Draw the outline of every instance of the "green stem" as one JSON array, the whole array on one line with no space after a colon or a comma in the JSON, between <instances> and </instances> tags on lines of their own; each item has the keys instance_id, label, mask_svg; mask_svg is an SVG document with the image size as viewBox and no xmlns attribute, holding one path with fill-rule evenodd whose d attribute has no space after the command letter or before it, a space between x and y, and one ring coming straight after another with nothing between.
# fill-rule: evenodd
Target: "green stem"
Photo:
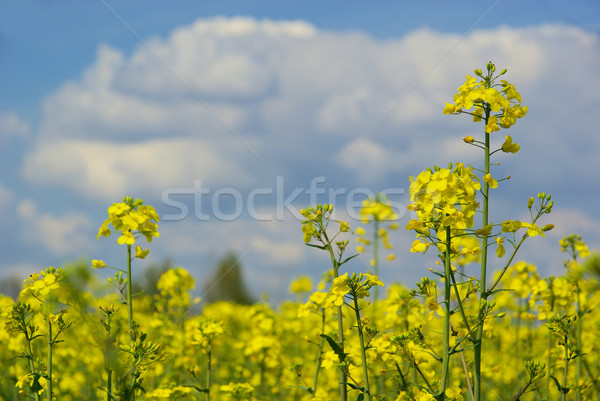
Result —
<instances>
[{"instance_id":1,"label":"green stem","mask_svg":"<svg viewBox=\"0 0 600 401\"><path fill-rule=\"evenodd\" d=\"M563 388L567 388L568 368L569 361L568 348L568 334L564 334L564 358L565 364L564 371L563 384ZM565 392L561 392L562 396L562 400L564 401L568 400Z\"/></svg>"},{"instance_id":2,"label":"green stem","mask_svg":"<svg viewBox=\"0 0 600 401\"><path fill-rule=\"evenodd\" d=\"M36 371L34 363L34 357L31 344L31 337L29 333L27 323L26 325L24 321L23 328L24 326L24 332L26 341L27 349L27 357L29 365L30 372L33 376L36 372ZM38 391L34 392L34 397L35 401L39 401L40 399L38 392L36 392Z\"/></svg>"},{"instance_id":3,"label":"green stem","mask_svg":"<svg viewBox=\"0 0 600 401\"><path fill-rule=\"evenodd\" d=\"M462 300L460 295L453 270L450 270L452 282L452 286L454 289L455 294L458 304L458 308L464 321L467 332L471 332L471 328L468 321L464 308ZM469 397L469 401L473 401L473 388L469 376L469 371L464 355L464 351L461 345L461 347L457 349L460 354L461 360L465 374L466 383Z\"/></svg>"},{"instance_id":4,"label":"green stem","mask_svg":"<svg viewBox=\"0 0 600 401\"><path fill-rule=\"evenodd\" d=\"M412 366L415 368L415 372L422 378L425 383L427 387L430 391L431 392L433 391L433 387L429 381L428 380L426 376L419 367L413 357L411 361L412 362ZM416 379L416 374L415 377Z\"/></svg>"},{"instance_id":5,"label":"green stem","mask_svg":"<svg viewBox=\"0 0 600 401\"><path fill-rule=\"evenodd\" d=\"M371 401L371 394L368 373L368 368L367 364L366 351L364 341L363 331L357 297L353 294L354 308L356 317L359 339L361 354L363 374L365 401Z\"/></svg>"},{"instance_id":6,"label":"green stem","mask_svg":"<svg viewBox=\"0 0 600 401\"><path fill-rule=\"evenodd\" d=\"M134 334L133 307L132 297L133 299L132 290L132 283L131 264L132 260L131 253L131 245L127 243L127 298L128 316L128 320L130 335L130 342L132 347L135 341ZM135 380L135 376L132 376L132 382L130 398L131 401L135 401L135 388L134 384Z\"/></svg>"},{"instance_id":7,"label":"green stem","mask_svg":"<svg viewBox=\"0 0 600 401\"><path fill-rule=\"evenodd\" d=\"M448 384L449 372L450 348L450 324L451 304L450 306L452 273L451 266L451 234L450 227L446 227L446 247L444 261L445 270L444 279L444 313L443 340L444 344L443 346L441 384L440 393L437 399L442 400L444 399L444 394Z\"/></svg>"},{"instance_id":8,"label":"green stem","mask_svg":"<svg viewBox=\"0 0 600 401\"><path fill-rule=\"evenodd\" d=\"M458 308L464 321L467 332L470 332L471 330L467 317L465 312L456 281L456 279L453 271L451 269L450 273L451 273L452 286L454 289L455 294L458 304Z\"/></svg>"},{"instance_id":9,"label":"green stem","mask_svg":"<svg viewBox=\"0 0 600 401\"><path fill-rule=\"evenodd\" d=\"M106 368L107 374L107 396L106 400L109 401L111 401L112 387L112 370L108 367Z\"/></svg>"},{"instance_id":10,"label":"green stem","mask_svg":"<svg viewBox=\"0 0 600 401\"><path fill-rule=\"evenodd\" d=\"M131 258L131 245L127 244L127 295L128 317L128 322L130 333L130 339L133 343L134 340L133 333L133 317L132 294L132 284L131 263L132 259Z\"/></svg>"},{"instance_id":11,"label":"green stem","mask_svg":"<svg viewBox=\"0 0 600 401\"><path fill-rule=\"evenodd\" d=\"M332 264L335 278L339 277L339 262L336 260L331 241L329 239L326 232L325 228L321 226L327 249L328 249ZM338 306L338 345L341 351L344 352L344 336L343 315L342 306ZM339 375L340 381L339 385L340 387L340 401L347 401L347 376L345 370L341 370Z\"/></svg>"},{"instance_id":12,"label":"green stem","mask_svg":"<svg viewBox=\"0 0 600 401\"><path fill-rule=\"evenodd\" d=\"M374 262L373 267L375 276L379 276L378 272L379 262L379 220L376 218L374 218L374 223L373 246L373 260ZM374 309L378 298L379 291L378 286L375 286L373 293ZM373 310L373 316L375 313Z\"/></svg>"},{"instance_id":13,"label":"green stem","mask_svg":"<svg viewBox=\"0 0 600 401\"><path fill-rule=\"evenodd\" d=\"M260 369L259 393L259 397L263 399L265 392L264 386L265 387L266 364L265 362L266 358L266 350L263 354L263 355L262 359L259 365Z\"/></svg>"},{"instance_id":14,"label":"green stem","mask_svg":"<svg viewBox=\"0 0 600 401\"><path fill-rule=\"evenodd\" d=\"M313 396L316 397L319 376L322 359L322 356L325 339L322 335L321 337L316 364L315 374L313 382L312 391ZM325 310L323 309L321 311L322 313L321 318L322 316L321 334L325 334Z\"/></svg>"},{"instance_id":15,"label":"green stem","mask_svg":"<svg viewBox=\"0 0 600 401\"><path fill-rule=\"evenodd\" d=\"M550 387L552 372L552 358L551 353L552 343L552 332L548 331L547 351L546 376L547 380L546 381L546 400L550 400Z\"/></svg>"},{"instance_id":16,"label":"green stem","mask_svg":"<svg viewBox=\"0 0 600 401\"><path fill-rule=\"evenodd\" d=\"M582 348L582 320L581 297L581 293L578 281L575 281L577 301L577 313L576 336L576 351L578 355L577 359L576 372L576 383L579 384L580 379L582 376L583 367ZM575 401L581 401L581 392L578 386L575 395Z\"/></svg>"},{"instance_id":17,"label":"green stem","mask_svg":"<svg viewBox=\"0 0 600 401\"><path fill-rule=\"evenodd\" d=\"M206 387L206 395L205 399L206 401L210 401L210 390L212 382L212 377L211 372L212 366L212 344L210 343L208 344L207 359L207 366Z\"/></svg>"},{"instance_id":18,"label":"green stem","mask_svg":"<svg viewBox=\"0 0 600 401\"><path fill-rule=\"evenodd\" d=\"M482 236L481 243L481 252L480 293L479 315L478 322L479 325L476 334L474 350L474 393L475 401L481 401L481 359L484 321L483 316L482 300L487 300L488 294L486 289L487 271L487 262L488 240L487 236ZM482 227L488 226L489 212L489 184L484 181L483 194L483 216ZM488 174L490 169L490 137L489 133L485 132L484 157L484 174ZM487 126L490 115L490 109L488 105L485 109L485 122Z\"/></svg>"},{"instance_id":19,"label":"green stem","mask_svg":"<svg viewBox=\"0 0 600 401\"><path fill-rule=\"evenodd\" d=\"M52 381L52 377L53 363L52 365L53 357L53 347L52 328L52 324L49 318L46 318L47 322L48 333L47 342L48 340L47 355L47 377L48 375L47 384L47 400L52 401L53 388Z\"/></svg>"},{"instance_id":20,"label":"green stem","mask_svg":"<svg viewBox=\"0 0 600 401\"><path fill-rule=\"evenodd\" d=\"M521 340L520 337L521 321L522 307L523 299L519 297L517 310L516 325L515 323L516 337L515 346L516 350L515 353L518 361L520 359L521 348L520 345Z\"/></svg>"}]
</instances>

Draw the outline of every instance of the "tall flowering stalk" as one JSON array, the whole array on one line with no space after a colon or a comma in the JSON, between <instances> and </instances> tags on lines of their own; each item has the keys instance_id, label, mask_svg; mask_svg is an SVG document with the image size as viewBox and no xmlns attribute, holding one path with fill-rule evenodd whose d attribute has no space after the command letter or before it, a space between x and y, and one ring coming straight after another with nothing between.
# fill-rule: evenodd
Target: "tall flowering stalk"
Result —
<instances>
[{"instance_id":1,"label":"tall flowering stalk","mask_svg":"<svg viewBox=\"0 0 600 401\"><path fill-rule=\"evenodd\" d=\"M467 339L471 341L474 354L473 363L473 388L467 388L474 401L481 401L481 382L482 344L485 321L490 318L495 304L489 300L525 239L531 236L544 235L544 231L552 229L553 225L538 226L537 221L552 209L551 196L544 193L538 194L538 203L533 197L528 200L531 221L507 220L498 225L489 221L490 190L498 187L500 181L510 178L495 179L491 173L491 158L496 152L517 153L520 148L508 134L499 148L492 145L491 133L509 128L527 113L527 108L521 105L521 97L514 85L499 79L507 70L495 74L496 66L491 62L486 65L486 75L479 69L475 70L476 77L467 76L466 81L454 96L454 103L446 103L443 114L469 114L475 122L484 122L483 138L479 140L469 135L463 138L464 142L482 150L484 154L483 169L465 166L459 163L446 169L437 167L424 171L415 179L411 177L410 195L413 202L408 209L417 213L417 218L408 224L407 229L416 231L417 238L411 248L411 252L426 252L430 245L436 245L444 264L444 272L436 272L444 281L444 355L441 381L442 387L436 395L436 399L444 399L448 359L451 354L464 349L461 343ZM461 298L454 275L456 268L452 262L455 257L476 254L480 262L480 276L475 288L479 297L476 320L469 322L462 304L471 292ZM456 341L456 346L449 348L446 330L450 329L448 315L454 311L450 304L451 285L455 288L457 309L463 319L467 333ZM488 288L488 249L495 241L497 258L509 257L496 278ZM464 240L469 237L479 238L480 244L475 249ZM514 248L507 256L504 244L506 240ZM481 221L474 222L475 212L481 213ZM517 232L522 229L521 238L517 239ZM481 204L478 199L478 192L482 195ZM466 370L466 381L470 381ZM474 228L475 223L481 228Z\"/></svg>"},{"instance_id":2,"label":"tall flowering stalk","mask_svg":"<svg viewBox=\"0 0 600 401\"><path fill-rule=\"evenodd\" d=\"M444 114L467 114L472 116L474 122L484 122L483 141L470 137L464 138L465 142L470 143L482 149L484 153L482 223L482 228L488 228L489 222L490 188L498 187L498 182L490 173L490 158L493 153L492 148L490 134L501 129L508 129L527 113L527 106L521 106L522 99L515 86L504 80L497 80L507 72L506 68L496 75L496 66L490 62L486 65L486 75L479 69L475 69L475 74L480 80L474 77L467 76L466 82L458 88L458 94L454 94L454 104L447 103L443 110ZM487 289L488 245L489 232L487 235L481 235L481 249L480 296L480 306L478 316L479 323L475 337L474 358L474 393L475 401L481 401L481 355L484 324L483 325L484 306L490 294ZM507 153L515 153L519 150L519 146L512 142L511 136L507 136L500 150Z\"/></svg>"},{"instance_id":3,"label":"tall flowering stalk","mask_svg":"<svg viewBox=\"0 0 600 401\"><path fill-rule=\"evenodd\" d=\"M148 243L159 236L158 227L159 216L152 206L144 205L142 200L124 196L123 202L114 204L108 208L108 217L99 228L97 239L102 236L107 237L114 233L121 234L117 240L119 245L126 245L127 255L126 263L127 267L126 271L119 270L113 282L121 291L122 273L126 272L126 301L128 309L128 321L131 347L136 340L136 326L133 315L132 273L131 275L132 259L137 258L144 259L150 251L142 249L140 245L136 246L134 255L131 248L139 237L144 237ZM91 267L98 268L107 267L104 261L94 260ZM135 400L135 382L136 378L132 377L130 399Z\"/></svg>"},{"instance_id":4,"label":"tall flowering stalk","mask_svg":"<svg viewBox=\"0 0 600 401\"><path fill-rule=\"evenodd\" d=\"M362 396L357 399L372 400L372 395L370 385L366 352L370 339L365 340L365 325L361 316L360 311L359 300L370 296L369 290L373 287L384 286L377 276L360 273L358 276L355 272L350 277L347 273L334 279L330 289L328 297L334 305L342 305L345 298L349 298L352 303L348 304L353 311L355 315L361 355L361 362L363 373L362 387L354 380L355 384L350 387L360 391ZM344 355L343 351L333 347L332 340L324 336L330 343L338 355ZM371 333L371 338L377 333Z\"/></svg>"},{"instance_id":5,"label":"tall flowering stalk","mask_svg":"<svg viewBox=\"0 0 600 401\"><path fill-rule=\"evenodd\" d=\"M583 344L582 340L583 322L583 316L587 309L581 306L585 304L582 294L581 284L582 269L578 262L578 257L582 259L590 254L586 244L582 240L580 235L574 234L563 238L560 241L561 250L569 255L570 259L564 262L564 266L567 268L569 281L574 285L576 297L576 317L577 315L575 334L575 355L577 356L576 375L576 382L578 386L583 374L583 355L585 355L582 350ZM575 395L575 401L581 401L581 389L577 387Z\"/></svg>"},{"instance_id":6,"label":"tall flowering stalk","mask_svg":"<svg viewBox=\"0 0 600 401\"><path fill-rule=\"evenodd\" d=\"M204 318L197 327L197 330L194 334L192 344L197 345L206 353L207 359L206 380L204 389L195 388L202 392L204 392L206 401L210 401L210 391L212 383L212 372L213 368L212 364L213 346L216 338L224 334L223 323L222 321L218 321L208 318Z\"/></svg>"},{"instance_id":7,"label":"tall flowering stalk","mask_svg":"<svg viewBox=\"0 0 600 401\"><path fill-rule=\"evenodd\" d=\"M332 219L332 215L334 207L332 204L319 205L311 206L305 209L301 210L301 214L307 219L302 221L303 240L309 246L324 250L328 252L332 264L334 280L339 277L339 270L341 266L357 255L355 255L345 258L343 256L349 240L334 241L341 233L350 231L348 223L344 221L337 221ZM341 302L338 306L338 338L337 347L342 354L344 350L344 331L342 306ZM347 401L347 371L340 369L340 401ZM328 227L331 221L339 223L339 228L336 234L331 237L327 232Z\"/></svg>"},{"instance_id":8,"label":"tall flowering stalk","mask_svg":"<svg viewBox=\"0 0 600 401\"><path fill-rule=\"evenodd\" d=\"M23 356L28 360L29 372L17 382L17 387L22 388L25 383L33 395L32 399L41 400L40 394L45 390L47 400L51 401L54 397L53 384L53 358L54 346L59 342L58 337L72 325L64 320L62 311L57 313L52 312L57 308L57 302L67 303L62 293L60 283L64 277L64 271L51 266L37 274L33 274L25 280L19 299L10 312L6 326L7 332L24 334L26 347ZM41 336L38 332L39 328L34 322L34 318L39 314L44 318L47 330L46 335L47 350L45 362L45 371L34 362L37 360L43 359L35 356L32 345L33 340Z\"/></svg>"},{"instance_id":9,"label":"tall flowering stalk","mask_svg":"<svg viewBox=\"0 0 600 401\"><path fill-rule=\"evenodd\" d=\"M367 246L372 246L372 257L369 262L373 269L373 273L377 276L379 275L379 257L380 243L386 249L391 250L393 247L388 238L388 231L397 229L398 225L394 221L398 219L398 215L394 211L389 201L385 195L377 192L376 196L364 200L359 214L361 218L361 222L365 225L373 222L373 230L370 240L367 236L367 232L364 227L358 227L356 230L358 246L355 249L360 253L364 253ZM379 292L378 287L375 287L373 293L373 300L377 300L379 296ZM385 259L392 262L396 257L394 253L389 253ZM385 222L388 225L384 226Z\"/></svg>"},{"instance_id":10,"label":"tall flowering stalk","mask_svg":"<svg viewBox=\"0 0 600 401\"><path fill-rule=\"evenodd\" d=\"M409 191L412 202L407 209L416 212L416 219L411 220L406 228L416 231L416 239L412 245L411 252L426 252L431 245L435 245L442 256L444 264L444 271L438 274L444 279L444 298L441 313L444 319L443 328L443 343L442 366L439 391L435 396L442 399L449 383L449 365L452 352L450 345L450 316L452 312L451 301L451 286L454 281L452 259L462 255L453 239L464 236L474 226L474 216L478 206L476 198L476 191L480 189L479 179L472 173L473 168L467 168L462 164L446 169L437 167L423 171L416 179L411 176L411 185ZM460 311L464 312L460 303Z\"/></svg>"}]
</instances>

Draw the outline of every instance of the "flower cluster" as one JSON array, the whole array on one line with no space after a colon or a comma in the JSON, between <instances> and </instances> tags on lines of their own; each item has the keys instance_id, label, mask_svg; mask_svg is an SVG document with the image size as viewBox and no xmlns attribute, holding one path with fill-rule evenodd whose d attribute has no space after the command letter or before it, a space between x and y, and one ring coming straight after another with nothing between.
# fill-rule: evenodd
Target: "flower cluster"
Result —
<instances>
[{"instance_id":1,"label":"flower cluster","mask_svg":"<svg viewBox=\"0 0 600 401\"><path fill-rule=\"evenodd\" d=\"M349 294L358 299L368 297L370 296L369 290L376 285L383 287L384 285L377 276L365 273L360 273L358 276L355 272L349 277L347 272L345 274L334 279L327 297L335 306L340 306L344 303L344 299L347 294Z\"/></svg>"},{"instance_id":2,"label":"flower cluster","mask_svg":"<svg viewBox=\"0 0 600 401\"><path fill-rule=\"evenodd\" d=\"M398 219L398 215L394 211L389 201L381 194L377 194L377 196L363 201L361 210L359 212L360 217L363 224L374 223L374 227L373 240L367 238L367 232L364 227L358 227L355 232L358 236L356 240L359 244L356 248L357 252L361 253L365 253L365 247L373 244L373 241L377 241L380 239L385 249L392 249L393 246L389 240L388 230L394 230L398 228L398 224L394 221ZM395 259L395 254L392 253L387 256L387 260L391 261ZM370 263L373 267L376 263L375 259L371 259ZM387 228L380 225L384 222L389 222Z\"/></svg>"},{"instance_id":3,"label":"flower cluster","mask_svg":"<svg viewBox=\"0 0 600 401\"><path fill-rule=\"evenodd\" d=\"M474 227L473 218L479 205L476 199L476 191L482 188L477 177L472 171L473 167L466 167L459 162L453 169L451 164L447 170L437 167L423 171L416 178L410 177L411 184L409 190L412 203L406 209L416 212L417 218L410 221L406 228L410 230L415 229L417 238L413 243L411 252L425 252L430 243L421 239L425 237L430 237L432 229L440 241L444 241L446 234L445 229L449 228L454 231L460 231Z\"/></svg>"},{"instance_id":4,"label":"flower cluster","mask_svg":"<svg viewBox=\"0 0 600 401\"><path fill-rule=\"evenodd\" d=\"M143 205L143 201L139 199L134 200L130 197L125 197L123 202L114 204L108 208L108 213L109 217L104 221L99 229L97 237L103 236L108 237L112 232L108 225L113 225L114 231L121 234L117 241L120 244L134 245L137 236L143 235L148 243L155 237L159 236L157 221L159 221L159 217L154 208L148 205ZM136 256L142 258L146 256L147 252L140 249L136 251Z\"/></svg>"},{"instance_id":5,"label":"flower cluster","mask_svg":"<svg viewBox=\"0 0 600 401\"><path fill-rule=\"evenodd\" d=\"M558 242L561 247L561 251L569 253L573 259L573 260L577 260L577 255L582 259L590 255L590 251L585 243L582 239L580 235L576 234L572 234L563 238Z\"/></svg>"},{"instance_id":6,"label":"flower cluster","mask_svg":"<svg viewBox=\"0 0 600 401\"><path fill-rule=\"evenodd\" d=\"M326 235L326 229L333 213L334 206L331 204L317 204L314 208L311 206L305 209L303 209L299 212L307 219L302 222L303 239L305 243L309 243L313 238L321 242L325 240L324 235ZM348 232L350 229L348 223L344 221L337 221L340 225L339 232Z\"/></svg>"},{"instance_id":7,"label":"flower cluster","mask_svg":"<svg viewBox=\"0 0 600 401\"><path fill-rule=\"evenodd\" d=\"M191 300L190 291L194 289L195 281L188 271L180 267L169 269L169 270L162 274L157 283L156 287L160 294L154 296L160 303L158 309L161 311L168 311L173 312L184 309L188 307L194 302L199 302L199 299Z\"/></svg>"},{"instance_id":8,"label":"flower cluster","mask_svg":"<svg viewBox=\"0 0 600 401\"><path fill-rule=\"evenodd\" d=\"M198 345L204 349L209 350L212 345L215 338L221 336L225 333L222 321L217 321L211 318L203 318L197 327L197 331L194 333L192 343L194 345Z\"/></svg>"},{"instance_id":9,"label":"flower cluster","mask_svg":"<svg viewBox=\"0 0 600 401\"><path fill-rule=\"evenodd\" d=\"M21 292L22 295L31 295L37 298L48 296L51 291L60 288L59 282L62 277L62 270L50 266L49 268L40 272L41 273L31 274L29 278L25 279L23 284L23 288Z\"/></svg>"},{"instance_id":10,"label":"flower cluster","mask_svg":"<svg viewBox=\"0 0 600 401\"><path fill-rule=\"evenodd\" d=\"M482 78L478 83L477 78L466 75L466 82L457 89L458 93L454 95L454 103L446 103L443 114L452 114L466 113L472 115L475 122L485 119L487 133L500 130L500 127L507 129L516 123L517 119L525 116L527 112L527 106L521 106L521 96L514 85L502 79L500 84L496 83L497 78L505 74L507 69L502 70L499 75L493 76L496 69L495 64L487 63L487 75L483 76L481 69L475 69L475 75ZM474 109L473 111L464 111Z\"/></svg>"}]
</instances>

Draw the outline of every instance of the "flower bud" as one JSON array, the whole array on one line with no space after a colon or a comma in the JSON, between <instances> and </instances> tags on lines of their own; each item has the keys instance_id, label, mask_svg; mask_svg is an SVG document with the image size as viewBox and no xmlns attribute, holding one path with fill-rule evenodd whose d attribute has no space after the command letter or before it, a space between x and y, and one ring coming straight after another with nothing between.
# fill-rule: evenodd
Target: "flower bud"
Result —
<instances>
[{"instance_id":1,"label":"flower bud","mask_svg":"<svg viewBox=\"0 0 600 401\"><path fill-rule=\"evenodd\" d=\"M475 75L480 76L481 78L482 74L482 70L480 69L475 69L474 71Z\"/></svg>"},{"instance_id":2,"label":"flower bud","mask_svg":"<svg viewBox=\"0 0 600 401\"><path fill-rule=\"evenodd\" d=\"M505 69L503 69L500 73L500 75L504 75L507 71L506 67Z\"/></svg>"},{"instance_id":3,"label":"flower bud","mask_svg":"<svg viewBox=\"0 0 600 401\"><path fill-rule=\"evenodd\" d=\"M471 136L466 136L462 138L465 143L473 143L475 140L476 139Z\"/></svg>"},{"instance_id":4,"label":"flower bud","mask_svg":"<svg viewBox=\"0 0 600 401\"><path fill-rule=\"evenodd\" d=\"M533 205L534 201L534 198L532 197L530 197L528 201L528 208L531 209Z\"/></svg>"},{"instance_id":5,"label":"flower bud","mask_svg":"<svg viewBox=\"0 0 600 401\"><path fill-rule=\"evenodd\" d=\"M546 232L552 230L555 226L552 224L547 224L542 227L542 231Z\"/></svg>"}]
</instances>

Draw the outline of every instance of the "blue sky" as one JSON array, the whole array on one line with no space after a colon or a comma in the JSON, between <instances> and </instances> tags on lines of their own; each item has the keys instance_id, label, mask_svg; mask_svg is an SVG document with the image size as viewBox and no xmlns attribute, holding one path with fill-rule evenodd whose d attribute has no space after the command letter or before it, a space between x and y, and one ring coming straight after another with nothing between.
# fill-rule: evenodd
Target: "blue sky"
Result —
<instances>
[{"instance_id":1,"label":"blue sky","mask_svg":"<svg viewBox=\"0 0 600 401\"><path fill-rule=\"evenodd\" d=\"M558 227L546 240L533 238L521 256L549 274L558 274L562 265L557 243L561 236L578 231L593 248L599 247L597 199L599 194L596 160L599 148L596 121L600 106L600 40L600 6L595 1L527 3L520 1L474 2L380 2L367 6L359 2L283 2L261 1L206 2L168 4L156 1L101 2L58 1L3 2L0 6L0 138L2 153L0 168L1 276L23 275L82 257L103 257L117 265L123 252L113 240L95 240L96 229L105 217L106 207L126 195L140 196L166 216L178 214L169 198L185 202L190 214L180 221L163 221L160 239L150 245L153 262L168 258L192 271L200 283L209 274L216 260L229 248L242 255L242 265L254 293L271 292L274 299L284 297L289 279L300 274L319 275L328 261L301 243L300 226L291 209L280 204L287 197L296 210L308 204L310 185L324 190L316 200L327 201L331 191L337 191L336 205L342 218L350 217L349 194L389 189L399 210L408 202L408 177L431 165L459 161L480 164L477 153L459 140L466 134L476 135L478 127L463 116L443 116L440 111L467 75L490 60L508 69L507 79L518 86L530 113L508 132L523 148L517 155L499 158L498 176L512 175L493 199L497 221L524 217L526 198L543 190L554 195L556 211L547 219ZM411 283L425 274L435 255L409 255L412 234L401 230L393 235L398 260L382 267L383 278ZM189 192L200 185L210 192L194 202ZM366 269L359 260L351 269ZM197 218L206 212L210 219Z\"/></svg>"}]
</instances>

